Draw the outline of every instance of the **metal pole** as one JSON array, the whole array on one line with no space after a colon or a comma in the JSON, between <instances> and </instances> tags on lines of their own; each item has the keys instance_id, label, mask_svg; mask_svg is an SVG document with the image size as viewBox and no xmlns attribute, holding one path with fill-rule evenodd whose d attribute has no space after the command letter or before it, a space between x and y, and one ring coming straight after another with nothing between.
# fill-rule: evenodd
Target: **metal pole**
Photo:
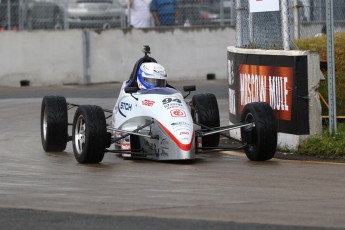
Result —
<instances>
[{"instance_id":1,"label":"metal pole","mask_svg":"<svg viewBox=\"0 0 345 230\"><path fill-rule=\"evenodd\" d=\"M304 8L306 20L309 21L307 22L311 21L311 1L309 0L305 0L304 3Z\"/></svg>"},{"instance_id":2,"label":"metal pole","mask_svg":"<svg viewBox=\"0 0 345 230\"><path fill-rule=\"evenodd\" d=\"M230 25L236 25L236 21L234 20L236 20L235 15L236 10L235 12L235 7L236 5L235 0L233 0L231 1L230 12L230 17L231 17L230 21Z\"/></svg>"},{"instance_id":3,"label":"metal pole","mask_svg":"<svg viewBox=\"0 0 345 230\"><path fill-rule=\"evenodd\" d=\"M249 41L252 45L254 41L254 32L253 17L253 13L249 12L249 19L248 23L249 31Z\"/></svg>"},{"instance_id":4,"label":"metal pole","mask_svg":"<svg viewBox=\"0 0 345 230\"><path fill-rule=\"evenodd\" d=\"M334 43L333 12L333 0L326 0L326 18L327 40L327 55L328 77L328 93L329 115L329 135L334 136L336 132L337 127L336 114L336 95L335 82L334 49Z\"/></svg>"},{"instance_id":5,"label":"metal pole","mask_svg":"<svg viewBox=\"0 0 345 230\"><path fill-rule=\"evenodd\" d=\"M24 0L19 0L18 13L18 28L19 30L23 30L24 28L24 21L26 17L25 16L25 9Z\"/></svg>"},{"instance_id":6,"label":"metal pole","mask_svg":"<svg viewBox=\"0 0 345 230\"><path fill-rule=\"evenodd\" d=\"M88 30L84 30L83 32L84 54L84 83L86 84L90 84L91 82L91 63L90 38L90 33Z\"/></svg>"},{"instance_id":7,"label":"metal pole","mask_svg":"<svg viewBox=\"0 0 345 230\"><path fill-rule=\"evenodd\" d=\"M288 12L288 1L286 0L281 0L281 8L282 26L283 44L284 50L290 50L290 49L289 40L290 42L289 33L289 29Z\"/></svg>"},{"instance_id":8,"label":"metal pole","mask_svg":"<svg viewBox=\"0 0 345 230\"><path fill-rule=\"evenodd\" d=\"M236 8L237 12L236 27L237 47L241 47L243 46L242 35L243 37L242 30L242 10L241 0L236 0Z\"/></svg>"},{"instance_id":9,"label":"metal pole","mask_svg":"<svg viewBox=\"0 0 345 230\"><path fill-rule=\"evenodd\" d=\"M300 37L300 23L299 10L300 6L298 2L298 0L294 0L294 9L293 7L294 11L294 37L295 39L299 39Z\"/></svg>"},{"instance_id":10,"label":"metal pole","mask_svg":"<svg viewBox=\"0 0 345 230\"><path fill-rule=\"evenodd\" d=\"M10 0L7 0L7 30L11 30L11 9Z\"/></svg>"},{"instance_id":11,"label":"metal pole","mask_svg":"<svg viewBox=\"0 0 345 230\"><path fill-rule=\"evenodd\" d=\"M64 24L63 26L65 30L68 30L69 29L69 25L68 18L69 17L68 14L68 1L65 0L63 6L64 7L63 12Z\"/></svg>"},{"instance_id":12,"label":"metal pole","mask_svg":"<svg viewBox=\"0 0 345 230\"><path fill-rule=\"evenodd\" d=\"M224 0L220 0L220 9L219 7L220 13L220 25L224 25Z\"/></svg>"}]
</instances>

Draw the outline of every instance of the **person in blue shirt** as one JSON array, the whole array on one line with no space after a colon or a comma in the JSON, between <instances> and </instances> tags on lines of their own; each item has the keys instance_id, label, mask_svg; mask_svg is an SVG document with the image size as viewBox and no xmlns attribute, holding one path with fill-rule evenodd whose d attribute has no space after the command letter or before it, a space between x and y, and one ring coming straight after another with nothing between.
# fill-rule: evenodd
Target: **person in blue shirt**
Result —
<instances>
[{"instance_id":1,"label":"person in blue shirt","mask_svg":"<svg viewBox=\"0 0 345 230\"><path fill-rule=\"evenodd\" d=\"M150 9L156 26L168 26L177 25L178 23L179 14L178 7L178 0L152 0L150 4Z\"/></svg>"}]
</instances>

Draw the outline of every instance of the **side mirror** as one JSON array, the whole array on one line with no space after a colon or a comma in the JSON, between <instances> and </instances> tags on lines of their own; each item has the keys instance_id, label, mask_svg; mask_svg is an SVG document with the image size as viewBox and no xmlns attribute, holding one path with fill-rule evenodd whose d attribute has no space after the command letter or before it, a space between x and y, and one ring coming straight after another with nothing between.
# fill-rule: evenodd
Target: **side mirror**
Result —
<instances>
[{"instance_id":1,"label":"side mirror","mask_svg":"<svg viewBox=\"0 0 345 230\"><path fill-rule=\"evenodd\" d=\"M195 85L191 85L193 86L183 86L183 90L186 92L188 92L188 94L183 97L186 98L190 95L191 91L195 91L196 89Z\"/></svg>"},{"instance_id":2,"label":"side mirror","mask_svg":"<svg viewBox=\"0 0 345 230\"><path fill-rule=\"evenodd\" d=\"M127 87L124 89L125 93L130 93L133 98L138 101L138 98L134 97L133 94L134 93L135 93L140 89L137 87Z\"/></svg>"},{"instance_id":3,"label":"side mirror","mask_svg":"<svg viewBox=\"0 0 345 230\"><path fill-rule=\"evenodd\" d=\"M127 87L123 90L125 90L125 93L131 93L129 94L135 93L140 89L136 87Z\"/></svg>"}]
</instances>

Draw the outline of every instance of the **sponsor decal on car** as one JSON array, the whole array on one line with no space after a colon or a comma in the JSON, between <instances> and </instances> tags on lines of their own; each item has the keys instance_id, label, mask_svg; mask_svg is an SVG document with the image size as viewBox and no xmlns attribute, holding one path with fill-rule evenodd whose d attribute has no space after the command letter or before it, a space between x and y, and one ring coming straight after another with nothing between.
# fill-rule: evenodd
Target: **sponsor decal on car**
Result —
<instances>
[{"instance_id":1,"label":"sponsor decal on car","mask_svg":"<svg viewBox=\"0 0 345 230\"><path fill-rule=\"evenodd\" d=\"M155 101L153 101L145 99L145 100L142 101L142 105L147 106L148 106L152 107L155 103Z\"/></svg>"},{"instance_id":2,"label":"sponsor decal on car","mask_svg":"<svg viewBox=\"0 0 345 230\"><path fill-rule=\"evenodd\" d=\"M173 126L191 126L191 124L187 122L181 121L179 122L174 122L170 124Z\"/></svg>"},{"instance_id":3,"label":"sponsor decal on car","mask_svg":"<svg viewBox=\"0 0 345 230\"><path fill-rule=\"evenodd\" d=\"M129 142L121 142L121 150L130 150L131 147Z\"/></svg>"},{"instance_id":4,"label":"sponsor decal on car","mask_svg":"<svg viewBox=\"0 0 345 230\"><path fill-rule=\"evenodd\" d=\"M118 108L119 113L124 117L127 117L125 113L127 112L125 111L132 111L132 107L133 107L131 103L125 102L120 102Z\"/></svg>"},{"instance_id":5,"label":"sponsor decal on car","mask_svg":"<svg viewBox=\"0 0 345 230\"><path fill-rule=\"evenodd\" d=\"M183 107L182 101L178 98L177 98L167 97L169 98L164 98L162 101L162 103L166 109L179 108Z\"/></svg>"},{"instance_id":6,"label":"sponsor decal on car","mask_svg":"<svg viewBox=\"0 0 345 230\"><path fill-rule=\"evenodd\" d=\"M172 117L186 117L186 114L184 110L180 109L174 109L170 111L170 113Z\"/></svg>"},{"instance_id":7,"label":"sponsor decal on car","mask_svg":"<svg viewBox=\"0 0 345 230\"><path fill-rule=\"evenodd\" d=\"M188 135L191 134L187 131L182 131L181 130L180 135Z\"/></svg>"}]
</instances>

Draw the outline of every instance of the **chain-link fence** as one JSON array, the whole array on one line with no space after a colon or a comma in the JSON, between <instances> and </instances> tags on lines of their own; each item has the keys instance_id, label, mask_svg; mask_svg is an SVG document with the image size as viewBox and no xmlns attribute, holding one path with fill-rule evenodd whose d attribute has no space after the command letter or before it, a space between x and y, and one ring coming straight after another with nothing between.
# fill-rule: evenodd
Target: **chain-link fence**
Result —
<instances>
[{"instance_id":1,"label":"chain-link fence","mask_svg":"<svg viewBox=\"0 0 345 230\"><path fill-rule=\"evenodd\" d=\"M123 5L121 5L119 1L107 0L0 0L0 27L3 30L9 30L54 29L86 28L109 29L107 28L126 27L126 10Z\"/></svg>"},{"instance_id":2,"label":"chain-link fence","mask_svg":"<svg viewBox=\"0 0 345 230\"><path fill-rule=\"evenodd\" d=\"M248 47L278 49L283 49L283 33L289 37L290 48L293 48L293 40L300 37L307 37L316 36L325 32L325 21L326 17L325 0L278 0L282 10L282 2L287 2L287 7L285 18L282 11L249 13L249 0L177 0L178 4L178 18L170 26L182 27L187 26L236 26L238 36L237 43L238 47ZM130 18L135 9L130 7L129 1L140 2L148 8L151 1L159 2L161 0L0 0L0 31L9 30L57 29L84 28L97 29L120 28L126 28L130 26ZM335 31L343 31L345 27L345 0L334 0ZM158 26L152 21L147 27ZM284 17L287 23L282 23Z\"/></svg>"},{"instance_id":3,"label":"chain-link fence","mask_svg":"<svg viewBox=\"0 0 345 230\"><path fill-rule=\"evenodd\" d=\"M0 30L20 30L43 29L58 29L81 28L99 29L118 28L125 28L130 26L130 17L132 9L129 4L129 0L0 0ZM235 16L236 14L234 4L234 0L178 0L178 20L170 25L175 26L198 26L221 25L235 25L236 20ZM151 0L140 0L149 6ZM155 27L153 20L149 27ZM159 10L161 13L161 5Z\"/></svg>"},{"instance_id":4,"label":"chain-link fence","mask_svg":"<svg viewBox=\"0 0 345 230\"><path fill-rule=\"evenodd\" d=\"M280 1L280 11L249 13L249 0L237 0L236 8L237 10L237 46L242 47L256 48L273 49L284 49L283 39L288 39L289 46L292 50L294 46L293 40L302 37L307 37L318 36L325 33L326 29L326 4L324 0L292 0ZM334 9L335 31L345 31L345 1L341 0L334 0ZM288 9L284 12L282 3L286 1L286 7ZM285 32L285 34L288 38L283 37ZM283 23L285 17L286 22Z\"/></svg>"}]
</instances>

